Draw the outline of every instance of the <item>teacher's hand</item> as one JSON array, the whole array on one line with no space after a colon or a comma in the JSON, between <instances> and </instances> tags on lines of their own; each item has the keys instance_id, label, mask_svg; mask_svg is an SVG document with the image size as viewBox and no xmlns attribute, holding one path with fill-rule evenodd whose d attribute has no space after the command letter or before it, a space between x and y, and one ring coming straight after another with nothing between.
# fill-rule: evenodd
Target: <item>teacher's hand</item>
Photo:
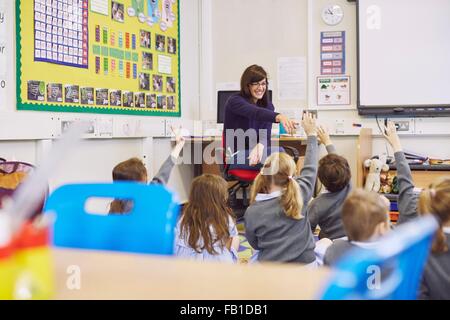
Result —
<instances>
[{"instance_id":1,"label":"teacher's hand","mask_svg":"<svg viewBox=\"0 0 450 320\"><path fill-rule=\"evenodd\" d=\"M263 154L264 149L264 145L260 143L258 143L252 150L248 158L249 160L249 164L250 166L254 166L261 162L261 161Z\"/></svg>"},{"instance_id":2,"label":"teacher's hand","mask_svg":"<svg viewBox=\"0 0 450 320\"><path fill-rule=\"evenodd\" d=\"M297 123L284 115L280 114L279 113L276 117L276 122L282 124L287 133L292 135L293 134L296 132L296 127Z\"/></svg>"}]
</instances>

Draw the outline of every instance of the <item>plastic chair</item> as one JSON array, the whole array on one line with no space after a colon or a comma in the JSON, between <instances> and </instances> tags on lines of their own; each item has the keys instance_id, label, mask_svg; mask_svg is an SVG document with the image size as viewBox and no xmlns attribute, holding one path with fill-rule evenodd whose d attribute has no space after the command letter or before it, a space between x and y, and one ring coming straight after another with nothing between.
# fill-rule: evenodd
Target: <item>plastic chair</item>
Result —
<instances>
[{"instance_id":1,"label":"plastic chair","mask_svg":"<svg viewBox=\"0 0 450 320\"><path fill-rule=\"evenodd\" d=\"M59 187L50 196L45 206L45 212L56 211L57 217L54 228L54 237L53 241L55 246L62 247L142 253L169 255L173 254L174 233L179 211L179 204L175 202L174 197L166 188L160 185L148 185L130 182L117 182L110 184L70 184ZM85 203L90 198L113 198L133 201L133 207L129 213L120 215L97 215L86 212Z\"/></svg>"},{"instance_id":2,"label":"plastic chair","mask_svg":"<svg viewBox=\"0 0 450 320\"><path fill-rule=\"evenodd\" d=\"M329 282L321 297L325 300L360 299L366 299L370 300L377 299L410 300L416 299L424 267L428 257L434 235L439 226L436 220L432 215L428 215L399 226L386 236L371 249L355 248L345 255L336 266Z\"/></svg>"}]
</instances>

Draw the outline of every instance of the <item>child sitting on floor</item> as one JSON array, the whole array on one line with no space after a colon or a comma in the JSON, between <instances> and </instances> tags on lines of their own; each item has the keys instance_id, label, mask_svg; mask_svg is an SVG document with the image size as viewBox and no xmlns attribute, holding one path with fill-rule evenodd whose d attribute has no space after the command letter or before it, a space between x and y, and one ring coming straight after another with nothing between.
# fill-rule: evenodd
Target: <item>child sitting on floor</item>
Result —
<instances>
[{"instance_id":1,"label":"child sitting on floor","mask_svg":"<svg viewBox=\"0 0 450 320\"><path fill-rule=\"evenodd\" d=\"M306 264L316 264L315 243L309 222L306 216L306 207L313 194L317 171L317 148L318 150L316 120L311 114L306 114L302 122L303 127L308 137L304 165L299 177L295 177L296 166L292 158L284 153L275 153L268 157L254 183L251 194L251 203L245 214L245 230L248 241L253 248L260 251L257 254L257 261L294 262Z\"/></svg>"},{"instance_id":2,"label":"child sitting on floor","mask_svg":"<svg viewBox=\"0 0 450 320\"><path fill-rule=\"evenodd\" d=\"M113 181L133 181L143 183L148 183L147 171L143 162L137 158L132 158L117 164L112 171ZM175 135L176 145L169 156L162 165L155 177L151 180L150 184L156 183L159 184L167 184L172 170L175 164L185 143L185 138L179 133L182 130L171 128ZM112 214L122 214L130 212L133 204L131 201L116 199L111 202L109 213Z\"/></svg>"},{"instance_id":3,"label":"child sitting on floor","mask_svg":"<svg viewBox=\"0 0 450 320\"><path fill-rule=\"evenodd\" d=\"M400 216L399 223L409 220L419 214L432 214L436 216L440 224L440 228L435 238L432 249L423 273L420 298L425 299L450 299L450 253L449 249L450 245L450 178L444 178L436 182L419 194L415 192L410 168L403 152L399 137L394 124L391 121L385 129L385 137L391 145L394 151L395 162L397 169L397 177L399 185L399 196L398 203Z\"/></svg>"},{"instance_id":4,"label":"child sitting on floor","mask_svg":"<svg viewBox=\"0 0 450 320\"><path fill-rule=\"evenodd\" d=\"M176 227L175 252L175 256L200 260L209 260L234 263L237 262L237 251L239 247L239 241L238 234L232 212L228 205L228 184L222 177L215 175L205 174L194 179L192 184L188 202L184 206L181 218Z\"/></svg>"},{"instance_id":5,"label":"child sitting on floor","mask_svg":"<svg viewBox=\"0 0 450 320\"><path fill-rule=\"evenodd\" d=\"M331 140L327 129L323 127L318 127L318 137L322 144L326 147L328 154L319 161L318 178L326 189L326 191L317 196L308 206L308 218L310 222L313 233L317 226L320 225L319 239L328 238L332 240L344 237L346 236L341 217L342 204L347 197L351 189L350 181L351 177L351 173L349 165L345 158L336 154L336 150Z\"/></svg>"},{"instance_id":6,"label":"child sitting on floor","mask_svg":"<svg viewBox=\"0 0 450 320\"><path fill-rule=\"evenodd\" d=\"M450 178L445 178L419 193L415 191L410 168L403 152L399 138L394 124L390 122L385 130L385 137L393 148L397 172L399 187L398 205L399 211L399 217L398 224L404 223L416 218L418 213L435 215L441 226L434 241L431 252L424 270L421 287L420 297L431 299L450 299L450 253L449 249L450 243ZM324 262L328 265L334 265L352 246L369 247L375 243L378 237L389 231L389 202L378 194L357 189L345 202L342 211L343 222L349 241L337 240L326 251Z\"/></svg>"}]
</instances>

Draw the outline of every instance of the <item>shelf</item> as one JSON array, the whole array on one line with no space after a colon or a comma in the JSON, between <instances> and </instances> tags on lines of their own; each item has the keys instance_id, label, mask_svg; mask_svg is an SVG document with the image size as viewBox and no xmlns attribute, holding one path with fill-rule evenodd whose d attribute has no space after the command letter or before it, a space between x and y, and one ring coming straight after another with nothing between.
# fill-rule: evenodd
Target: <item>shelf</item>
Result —
<instances>
[{"instance_id":1,"label":"shelf","mask_svg":"<svg viewBox=\"0 0 450 320\"><path fill-rule=\"evenodd\" d=\"M441 165L424 165L414 164L409 166L412 171L450 171L450 165L443 164ZM389 165L389 169L392 170L396 170L396 165Z\"/></svg>"}]
</instances>

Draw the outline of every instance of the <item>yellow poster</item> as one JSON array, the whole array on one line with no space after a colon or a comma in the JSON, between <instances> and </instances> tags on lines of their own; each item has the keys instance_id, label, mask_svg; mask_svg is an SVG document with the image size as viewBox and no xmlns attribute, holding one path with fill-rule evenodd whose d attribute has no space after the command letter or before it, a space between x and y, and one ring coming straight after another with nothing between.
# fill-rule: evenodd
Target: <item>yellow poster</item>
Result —
<instances>
[{"instance_id":1,"label":"yellow poster","mask_svg":"<svg viewBox=\"0 0 450 320\"><path fill-rule=\"evenodd\" d=\"M119 114L180 116L179 16L179 0L16 0L17 52L18 110L105 113Z\"/></svg>"}]
</instances>

